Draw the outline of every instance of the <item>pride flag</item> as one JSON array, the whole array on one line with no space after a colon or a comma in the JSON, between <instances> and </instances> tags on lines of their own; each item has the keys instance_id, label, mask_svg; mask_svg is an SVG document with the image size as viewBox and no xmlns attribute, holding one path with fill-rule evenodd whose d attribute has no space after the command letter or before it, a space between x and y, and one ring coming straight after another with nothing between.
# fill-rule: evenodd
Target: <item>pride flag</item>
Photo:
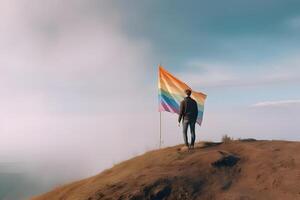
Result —
<instances>
[{"instance_id":1,"label":"pride flag","mask_svg":"<svg viewBox=\"0 0 300 200\"><path fill-rule=\"evenodd\" d=\"M159 94L159 112L164 111L170 112L179 114L180 104L180 103L184 98L186 96L185 91L187 89L191 89L190 87L183 82L178 79L171 74L160 66L159 67L159 78L158 82ZM198 115L197 122L200 126L201 124L203 119L204 105L205 100L207 96L203 93L194 91L192 89L192 93L191 97L197 102L198 108Z\"/></svg>"}]
</instances>

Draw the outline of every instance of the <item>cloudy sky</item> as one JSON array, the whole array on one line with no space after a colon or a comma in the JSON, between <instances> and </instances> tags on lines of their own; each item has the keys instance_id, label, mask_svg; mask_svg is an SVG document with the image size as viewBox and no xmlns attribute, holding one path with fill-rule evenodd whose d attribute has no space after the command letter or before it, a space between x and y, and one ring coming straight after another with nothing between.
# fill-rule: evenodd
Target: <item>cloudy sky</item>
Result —
<instances>
[{"instance_id":1,"label":"cloudy sky","mask_svg":"<svg viewBox=\"0 0 300 200\"><path fill-rule=\"evenodd\" d=\"M141 0L137 1L59 0L0 0L0 7L0 151L0 170L10 173L22 174L23 182L30 180L32 187L11 192L2 195L9 199L46 191L57 185L95 174L108 167L123 160L158 147L159 137L159 114L157 110L157 66L160 62L166 69L195 89L208 94L205 110L203 126L197 128L197 139L218 141L224 133L237 138L245 138L299 140L300 86L300 2L296 0L259 0L245 1L241 0L215 1L177 1ZM181 131L177 126L175 114L162 113L163 145L168 146L182 143ZM10 178L11 191L16 188Z\"/></svg>"}]
</instances>

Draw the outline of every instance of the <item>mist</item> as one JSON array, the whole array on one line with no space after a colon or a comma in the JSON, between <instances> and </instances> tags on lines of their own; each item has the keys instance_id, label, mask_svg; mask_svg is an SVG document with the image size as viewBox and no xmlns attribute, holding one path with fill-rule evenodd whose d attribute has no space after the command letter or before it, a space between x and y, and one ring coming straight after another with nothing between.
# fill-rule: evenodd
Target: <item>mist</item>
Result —
<instances>
[{"instance_id":1,"label":"mist","mask_svg":"<svg viewBox=\"0 0 300 200\"><path fill-rule=\"evenodd\" d=\"M0 129L2 137L0 143L2 173L12 175L2 181L1 185L11 184L11 188L7 188L6 194L2 195L4 199L19 199L46 191L55 186L77 179L96 174L116 163L150 149L157 148L157 140L154 136L157 125L157 119L151 110L156 104L157 99L150 84L154 82L147 78L155 73L155 66L149 61L151 57L151 45L145 40L133 40L123 33L120 25L121 21L118 10L110 3L94 1L1 1L0 10L1 38L0 85ZM14 178L22 181L13 182ZM152 129L144 129L147 125ZM153 69L148 67L152 65ZM4 168L9 170L5 172Z\"/></svg>"}]
</instances>

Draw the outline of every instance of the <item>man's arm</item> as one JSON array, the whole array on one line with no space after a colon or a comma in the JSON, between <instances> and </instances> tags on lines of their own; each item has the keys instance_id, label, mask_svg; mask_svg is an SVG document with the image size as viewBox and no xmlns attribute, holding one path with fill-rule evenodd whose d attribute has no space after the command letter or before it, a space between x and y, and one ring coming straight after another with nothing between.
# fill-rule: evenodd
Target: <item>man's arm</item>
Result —
<instances>
[{"instance_id":1,"label":"man's arm","mask_svg":"<svg viewBox=\"0 0 300 200\"><path fill-rule=\"evenodd\" d=\"M198 110L198 106L196 101L195 102L196 115L196 121L198 117L198 112L199 114Z\"/></svg>"},{"instance_id":2,"label":"man's arm","mask_svg":"<svg viewBox=\"0 0 300 200\"><path fill-rule=\"evenodd\" d=\"M179 114L178 123L180 123L184 113L185 108L184 107L185 105L183 100L180 105L180 109Z\"/></svg>"}]
</instances>

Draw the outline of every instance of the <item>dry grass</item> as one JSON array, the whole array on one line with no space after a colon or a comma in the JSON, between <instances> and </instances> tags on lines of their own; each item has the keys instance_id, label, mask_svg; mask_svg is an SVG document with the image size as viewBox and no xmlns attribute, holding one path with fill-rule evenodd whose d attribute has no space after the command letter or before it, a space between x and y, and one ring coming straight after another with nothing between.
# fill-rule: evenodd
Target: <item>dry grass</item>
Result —
<instances>
[{"instance_id":1,"label":"dry grass","mask_svg":"<svg viewBox=\"0 0 300 200\"><path fill-rule=\"evenodd\" d=\"M222 140L221 141L226 144L227 144L234 141L234 138L230 137L226 134L222 136Z\"/></svg>"}]
</instances>

